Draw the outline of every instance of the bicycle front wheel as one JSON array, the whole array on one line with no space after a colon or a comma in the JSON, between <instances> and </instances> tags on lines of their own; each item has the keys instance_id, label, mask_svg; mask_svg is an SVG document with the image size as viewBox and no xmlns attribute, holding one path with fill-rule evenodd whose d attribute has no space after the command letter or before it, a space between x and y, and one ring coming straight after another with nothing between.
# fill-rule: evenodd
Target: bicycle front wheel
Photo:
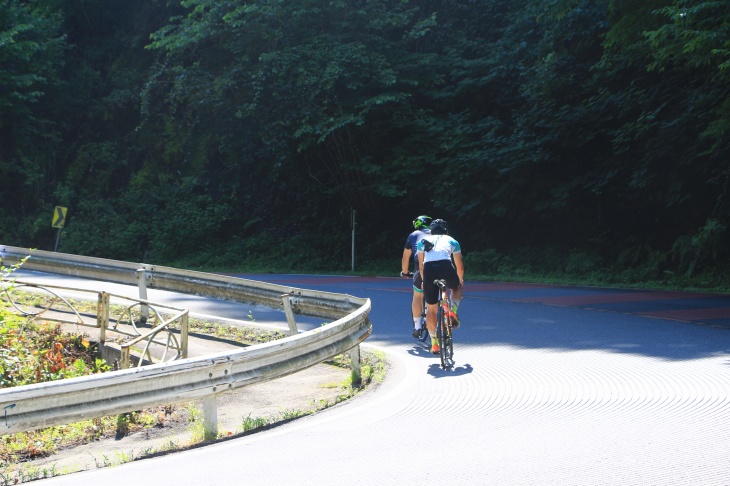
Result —
<instances>
[{"instance_id":1,"label":"bicycle front wheel","mask_svg":"<svg viewBox=\"0 0 730 486\"><path fill-rule=\"evenodd\" d=\"M430 347L430 336L426 324L426 309L425 298L424 301L421 319L421 336L419 339L421 342L426 343L428 339L428 344Z\"/></svg>"}]
</instances>

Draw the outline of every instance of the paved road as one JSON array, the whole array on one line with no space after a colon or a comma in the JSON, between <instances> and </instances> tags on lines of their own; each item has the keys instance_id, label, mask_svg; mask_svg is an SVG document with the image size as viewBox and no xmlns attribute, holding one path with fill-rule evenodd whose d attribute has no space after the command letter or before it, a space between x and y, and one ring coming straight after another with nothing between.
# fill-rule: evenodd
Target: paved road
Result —
<instances>
[{"instance_id":1,"label":"paved road","mask_svg":"<svg viewBox=\"0 0 730 486\"><path fill-rule=\"evenodd\" d=\"M522 485L730 485L730 297L718 295L508 284L468 283L460 314L463 324L455 336L455 370L441 371L436 359L409 336L408 315L410 292L408 280L369 278L245 275L250 278L372 298L374 333L367 343L386 351L393 364L385 383L372 393L327 411L266 432L181 453L43 481L49 484L261 485L418 484L424 483ZM449 440L440 444L439 437L446 431Z\"/></svg>"}]
</instances>

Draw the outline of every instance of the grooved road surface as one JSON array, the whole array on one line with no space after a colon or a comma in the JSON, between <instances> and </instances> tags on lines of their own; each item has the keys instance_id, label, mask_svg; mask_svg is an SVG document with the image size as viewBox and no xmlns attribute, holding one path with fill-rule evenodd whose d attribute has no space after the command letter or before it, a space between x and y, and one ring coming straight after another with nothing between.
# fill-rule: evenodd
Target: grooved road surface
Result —
<instances>
[{"instance_id":1,"label":"grooved road surface","mask_svg":"<svg viewBox=\"0 0 730 486\"><path fill-rule=\"evenodd\" d=\"M173 455L46 480L47 484L261 485L420 484L573 485L730 485L730 297L718 295L508 284L467 284L460 314L463 324L455 336L455 369L442 372L433 356L409 336L410 285L406 279L248 275L251 279L372 298L374 333L367 343L386 351L393 365L384 384L374 392L327 411L266 432Z\"/></svg>"}]
</instances>

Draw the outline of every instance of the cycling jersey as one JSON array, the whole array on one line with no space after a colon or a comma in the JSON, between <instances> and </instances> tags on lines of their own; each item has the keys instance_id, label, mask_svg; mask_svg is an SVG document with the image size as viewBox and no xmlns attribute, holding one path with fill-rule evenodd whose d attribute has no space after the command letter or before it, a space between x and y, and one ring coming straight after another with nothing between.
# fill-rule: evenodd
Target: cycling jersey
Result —
<instances>
[{"instance_id":1,"label":"cycling jersey","mask_svg":"<svg viewBox=\"0 0 730 486\"><path fill-rule=\"evenodd\" d=\"M456 270L452 262L452 254L461 253L460 244L448 235L429 235L421 240L418 244L418 252L424 254L423 277L422 275L424 296L427 303L431 305L438 303L438 288L433 282L437 279L443 279L449 289L456 289L461 286L461 282Z\"/></svg>"},{"instance_id":2,"label":"cycling jersey","mask_svg":"<svg viewBox=\"0 0 730 486\"><path fill-rule=\"evenodd\" d=\"M430 229L423 229L414 231L409 235L406 241L404 249L408 249L412 251L412 256L414 260L415 268L414 272L418 272L418 250L417 246L420 241L425 237L430 235Z\"/></svg>"},{"instance_id":3,"label":"cycling jersey","mask_svg":"<svg viewBox=\"0 0 730 486\"><path fill-rule=\"evenodd\" d=\"M418 242L417 249L419 253L424 253L424 263L441 260L450 260L453 253L460 253L461 249L459 243L448 235L431 235L425 237ZM426 247L430 243L433 247L426 252Z\"/></svg>"}]
</instances>

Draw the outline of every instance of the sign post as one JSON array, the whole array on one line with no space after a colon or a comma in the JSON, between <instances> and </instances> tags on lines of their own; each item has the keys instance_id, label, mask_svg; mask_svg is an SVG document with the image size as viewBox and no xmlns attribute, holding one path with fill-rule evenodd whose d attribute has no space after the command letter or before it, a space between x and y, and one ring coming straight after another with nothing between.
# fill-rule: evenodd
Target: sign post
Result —
<instances>
[{"instance_id":1,"label":"sign post","mask_svg":"<svg viewBox=\"0 0 730 486\"><path fill-rule=\"evenodd\" d=\"M61 232L65 225L65 221L67 212L67 207L56 206L54 210L52 221L52 227L58 228L57 236L55 244L54 251L55 252L57 251L60 240Z\"/></svg>"},{"instance_id":2,"label":"sign post","mask_svg":"<svg viewBox=\"0 0 730 486\"><path fill-rule=\"evenodd\" d=\"M355 238L356 216L356 211L352 210L352 249L351 248L352 256L352 271L354 274L355 268Z\"/></svg>"}]
</instances>

